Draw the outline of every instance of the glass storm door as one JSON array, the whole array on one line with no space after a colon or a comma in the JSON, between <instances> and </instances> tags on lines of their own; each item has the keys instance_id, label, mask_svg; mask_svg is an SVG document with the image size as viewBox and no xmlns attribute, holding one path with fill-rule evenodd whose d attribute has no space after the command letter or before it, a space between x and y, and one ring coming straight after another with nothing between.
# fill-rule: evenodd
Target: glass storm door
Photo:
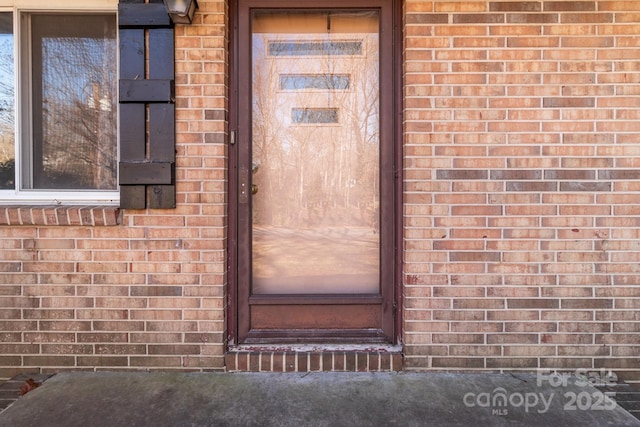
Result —
<instances>
[{"instance_id":1,"label":"glass storm door","mask_svg":"<svg viewBox=\"0 0 640 427\"><path fill-rule=\"evenodd\" d=\"M385 165L392 158L391 126L380 118L386 112L382 102L392 103L380 82L390 77L390 67L384 67L381 56L389 53L389 42L383 43L389 13L382 7L349 7L320 9L267 7L275 2L242 2L239 9L238 160L237 194L238 214L238 336L240 342L388 341L392 335L393 265L392 236L393 222L388 213L393 211L392 177Z\"/></svg>"}]
</instances>

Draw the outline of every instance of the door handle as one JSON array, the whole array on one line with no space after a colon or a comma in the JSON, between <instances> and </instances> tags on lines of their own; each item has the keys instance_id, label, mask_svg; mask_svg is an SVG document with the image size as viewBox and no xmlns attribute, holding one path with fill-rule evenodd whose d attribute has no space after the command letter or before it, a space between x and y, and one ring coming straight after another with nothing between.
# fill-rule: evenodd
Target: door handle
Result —
<instances>
[{"instance_id":1,"label":"door handle","mask_svg":"<svg viewBox=\"0 0 640 427\"><path fill-rule=\"evenodd\" d=\"M259 166L259 164L257 163L253 163L252 166L252 175L258 172ZM254 195L258 193L258 187L256 184L252 184L251 189L251 194Z\"/></svg>"}]
</instances>

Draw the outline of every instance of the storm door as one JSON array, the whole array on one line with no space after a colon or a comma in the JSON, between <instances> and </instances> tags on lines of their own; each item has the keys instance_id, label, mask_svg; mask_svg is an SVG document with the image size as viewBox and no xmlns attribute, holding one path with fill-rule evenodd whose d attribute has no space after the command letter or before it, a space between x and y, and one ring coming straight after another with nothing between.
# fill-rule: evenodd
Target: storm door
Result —
<instances>
[{"instance_id":1,"label":"storm door","mask_svg":"<svg viewBox=\"0 0 640 427\"><path fill-rule=\"evenodd\" d=\"M394 252L393 247L393 167L391 20L391 10L380 5L364 7L343 2L327 4L314 3L313 7L275 8L272 1L240 2L238 14L238 64L237 169L238 254L237 259L238 340L245 343L294 342L387 342L393 337Z\"/></svg>"}]
</instances>

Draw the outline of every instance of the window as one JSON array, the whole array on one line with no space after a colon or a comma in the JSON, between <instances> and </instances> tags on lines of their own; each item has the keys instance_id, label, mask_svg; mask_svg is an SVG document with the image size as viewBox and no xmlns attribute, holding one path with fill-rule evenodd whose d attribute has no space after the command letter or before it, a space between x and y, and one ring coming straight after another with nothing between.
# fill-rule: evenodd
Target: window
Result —
<instances>
[{"instance_id":1,"label":"window","mask_svg":"<svg viewBox=\"0 0 640 427\"><path fill-rule=\"evenodd\" d=\"M87 11L0 11L0 201L14 203L116 203L118 199L117 167L118 161L117 138L117 25L115 13Z\"/></svg>"},{"instance_id":2,"label":"window","mask_svg":"<svg viewBox=\"0 0 640 427\"><path fill-rule=\"evenodd\" d=\"M347 75L334 75L330 74L316 75L300 75L284 74L280 76L280 88L283 90L302 90L306 89L327 90L346 90L350 88L350 77Z\"/></svg>"},{"instance_id":3,"label":"window","mask_svg":"<svg viewBox=\"0 0 640 427\"><path fill-rule=\"evenodd\" d=\"M298 124L321 124L338 123L338 108L292 108L292 122Z\"/></svg>"},{"instance_id":4,"label":"window","mask_svg":"<svg viewBox=\"0 0 640 427\"><path fill-rule=\"evenodd\" d=\"M346 55L362 55L362 42L358 41L287 41L285 42L269 42L269 55L274 56L299 56Z\"/></svg>"}]
</instances>

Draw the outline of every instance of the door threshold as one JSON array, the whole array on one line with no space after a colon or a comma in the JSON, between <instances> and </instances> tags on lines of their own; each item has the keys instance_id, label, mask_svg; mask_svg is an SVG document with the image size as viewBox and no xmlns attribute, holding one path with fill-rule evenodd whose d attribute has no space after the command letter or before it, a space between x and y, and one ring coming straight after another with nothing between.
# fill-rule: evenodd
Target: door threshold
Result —
<instances>
[{"instance_id":1,"label":"door threshold","mask_svg":"<svg viewBox=\"0 0 640 427\"><path fill-rule=\"evenodd\" d=\"M228 352L320 352L384 352L391 353L402 352L402 346L389 344L343 344L339 343L333 344L284 344L241 344L229 346Z\"/></svg>"}]
</instances>

